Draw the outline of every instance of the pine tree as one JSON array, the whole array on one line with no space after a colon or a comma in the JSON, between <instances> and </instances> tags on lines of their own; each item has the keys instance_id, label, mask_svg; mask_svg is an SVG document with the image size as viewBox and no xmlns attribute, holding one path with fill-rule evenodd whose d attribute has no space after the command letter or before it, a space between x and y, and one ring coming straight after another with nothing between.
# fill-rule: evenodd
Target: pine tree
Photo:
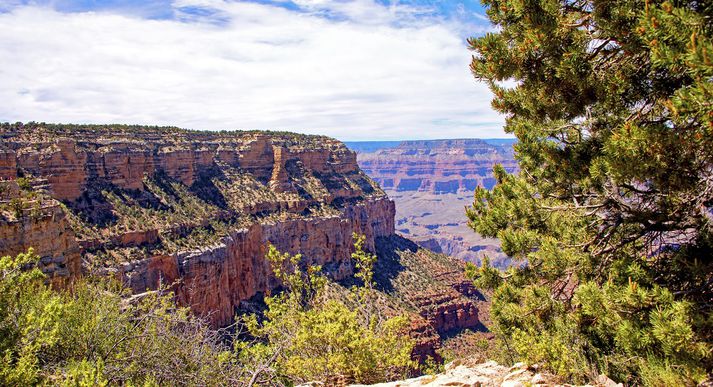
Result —
<instances>
[{"instance_id":1,"label":"pine tree","mask_svg":"<svg viewBox=\"0 0 713 387\"><path fill-rule=\"evenodd\" d=\"M513 176L496 166L497 185L491 192L478 187L469 215L471 228L484 235L499 237L504 251L522 262L503 274L486 265L471 269L481 284L494 287L492 313L498 336L508 357L541 363L565 377L580 382L603 372L622 382L655 385L693 384L707 377L713 367L713 112L713 4L708 1L619 1L484 0L489 18L499 30L468 42L474 53L471 69L477 80L487 82L494 94L493 108L506 115L506 131L517 136L516 155L522 171Z\"/></svg>"}]
</instances>

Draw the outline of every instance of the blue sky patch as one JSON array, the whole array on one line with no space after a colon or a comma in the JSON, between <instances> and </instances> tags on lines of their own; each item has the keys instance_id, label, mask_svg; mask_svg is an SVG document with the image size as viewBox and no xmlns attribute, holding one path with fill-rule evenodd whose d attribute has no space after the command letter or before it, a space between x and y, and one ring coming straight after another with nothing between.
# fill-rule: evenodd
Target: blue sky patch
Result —
<instances>
[{"instance_id":1,"label":"blue sky patch","mask_svg":"<svg viewBox=\"0 0 713 387\"><path fill-rule=\"evenodd\" d=\"M189 16L195 16L195 20L210 21L220 24L227 22L216 11L208 7L193 6L175 8L172 0L7 0L0 4L0 12L7 12L19 6L30 5L50 6L59 12L114 12L136 16L149 19L182 19L193 20ZM387 7L396 6L416 7L423 11L423 15L464 20L473 18L472 13L485 14L479 0L448 1L444 0L374 0L379 4ZM302 12L313 11L295 1L275 0L235 0L274 6L293 11ZM331 20L343 20L344 16L332 11L329 6L319 7L318 14Z\"/></svg>"}]
</instances>

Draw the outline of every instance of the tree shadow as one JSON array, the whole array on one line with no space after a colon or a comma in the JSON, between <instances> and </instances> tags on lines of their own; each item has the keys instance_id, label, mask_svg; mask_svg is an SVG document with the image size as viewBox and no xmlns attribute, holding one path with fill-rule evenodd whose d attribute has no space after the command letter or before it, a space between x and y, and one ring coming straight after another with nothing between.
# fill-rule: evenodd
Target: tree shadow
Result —
<instances>
[{"instance_id":1,"label":"tree shadow","mask_svg":"<svg viewBox=\"0 0 713 387\"><path fill-rule=\"evenodd\" d=\"M99 185L92 185L78 198L72 202L66 203L68 208L78 216L85 222L101 227L106 227L116 223L119 218L115 215L113 203L109 202L102 192L102 188L112 188Z\"/></svg>"},{"instance_id":2,"label":"tree shadow","mask_svg":"<svg viewBox=\"0 0 713 387\"><path fill-rule=\"evenodd\" d=\"M217 165L214 164L207 168L202 168L198 171L197 176L193 184L189 187L189 191L205 202L225 210L229 208L227 200L219 188L215 184L215 180L226 181L228 180L224 173Z\"/></svg>"},{"instance_id":3,"label":"tree shadow","mask_svg":"<svg viewBox=\"0 0 713 387\"><path fill-rule=\"evenodd\" d=\"M401 262L401 253L405 251L412 252L416 252L419 248L417 244L410 240L397 235L385 237L380 237L376 238L376 245L377 259L374 269L374 279L376 289L387 293L391 293L395 291L393 283L394 279L402 272L406 269Z\"/></svg>"}]
</instances>

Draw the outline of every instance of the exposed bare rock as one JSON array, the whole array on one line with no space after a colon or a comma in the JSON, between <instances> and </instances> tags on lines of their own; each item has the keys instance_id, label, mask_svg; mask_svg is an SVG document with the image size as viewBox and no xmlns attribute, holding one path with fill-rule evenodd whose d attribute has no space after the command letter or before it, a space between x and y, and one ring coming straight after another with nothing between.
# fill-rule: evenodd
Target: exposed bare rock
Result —
<instances>
[{"instance_id":1,"label":"exposed bare rock","mask_svg":"<svg viewBox=\"0 0 713 387\"><path fill-rule=\"evenodd\" d=\"M136 127L136 133L113 131L99 127L53 127L48 130L44 127L27 125L5 129L2 134L4 147L0 151L0 178L15 178L17 167L34 176L40 176L47 179L54 197L60 200L71 202L76 200L96 183L110 184L118 188L130 190L144 190L143 179L159 171L189 187L195 183L200 173L218 164L239 168L279 191L291 191L292 181L302 178L294 173L308 171L317 180L324 179L329 200L356 198L364 194L365 182L362 177L352 185L338 175L360 175L355 154L338 141L324 137L310 137L291 134L271 135L265 132L237 132L233 133L191 132L154 128ZM293 168L297 163L301 164L299 170Z\"/></svg>"},{"instance_id":2,"label":"exposed bare rock","mask_svg":"<svg viewBox=\"0 0 713 387\"><path fill-rule=\"evenodd\" d=\"M514 387L537 386L573 386L568 384L563 384L555 376L538 372L536 367L529 367L522 363L518 363L511 367L503 366L494 361L489 361L480 363L473 360L457 360L445 365L445 372L434 375L426 375L416 378L392 382L371 385L380 387L441 386L466 387ZM594 382L594 386L623 386L602 375ZM355 387L364 385L351 385Z\"/></svg>"},{"instance_id":3,"label":"exposed bare rock","mask_svg":"<svg viewBox=\"0 0 713 387\"><path fill-rule=\"evenodd\" d=\"M69 278L81 274L81 264L80 249L75 239L75 235L66 219L65 214L58 202L39 198L32 200L20 200L20 191L15 182L1 182L0 187L3 193L0 197L0 256L15 255L25 252L31 247L40 258L39 267L54 283L60 283Z\"/></svg>"},{"instance_id":4,"label":"exposed bare rock","mask_svg":"<svg viewBox=\"0 0 713 387\"><path fill-rule=\"evenodd\" d=\"M138 190L143 188L143 182L144 174L149 174L153 173L155 169L153 157L148 150L134 148L129 145L116 145L100 148L93 158L94 165L88 166L90 169L94 169L97 176L101 176L106 178L118 187L125 189L133 189Z\"/></svg>"},{"instance_id":5,"label":"exposed bare rock","mask_svg":"<svg viewBox=\"0 0 713 387\"><path fill-rule=\"evenodd\" d=\"M456 259L420 248L410 240L396 236L385 238L377 238L377 249L379 256L375 269L375 278L377 287L390 294L400 301L400 306L416 315L412 320L411 336L416 342L414 357L423 361L429 358L441 360L438 351L444 337L465 329L478 330L483 329L479 313L479 305L483 297L464 276L462 268L464 263Z\"/></svg>"},{"instance_id":6,"label":"exposed bare rock","mask_svg":"<svg viewBox=\"0 0 713 387\"><path fill-rule=\"evenodd\" d=\"M15 152L0 145L0 180L5 179L15 179L17 170L16 157Z\"/></svg>"},{"instance_id":7,"label":"exposed bare rock","mask_svg":"<svg viewBox=\"0 0 713 387\"><path fill-rule=\"evenodd\" d=\"M53 195L56 199L69 201L77 199L85 190L87 181L87 171L86 167L88 158L86 151L77 146L76 141L68 138L59 138L36 149L27 147L16 149L17 159L17 166L36 176L41 176L49 182ZM10 146L15 144L5 142Z\"/></svg>"},{"instance_id":8,"label":"exposed bare rock","mask_svg":"<svg viewBox=\"0 0 713 387\"><path fill-rule=\"evenodd\" d=\"M359 169L355 154L338 141L324 137L262 132L191 132L172 128L28 125L0 126L5 153L0 154L0 169L7 179L16 179L18 173L32 184L21 192L16 183L4 193L42 198L44 215L37 218L15 219L10 215L0 225L1 253L14 254L32 246L42 257L45 271L58 278L70 278L84 272L114 276L132 290L137 297L165 286L173 290L179 303L208 318L214 327L230 324L239 306L279 286L264 257L269 243L282 251L302 255L307 263L321 265L332 279L349 281L353 273L353 232L366 235L366 250L379 253L377 276L385 298L391 299L393 313L411 316L411 336L416 339L415 359L438 358L442 337L463 329L479 328L477 293L462 275L462 262L419 249L415 244L395 236L395 206L378 185Z\"/></svg>"},{"instance_id":9,"label":"exposed bare rock","mask_svg":"<svg viewBox=\"0 0 713 387\"><path fill-rule=\"evenodd\" d=\"M394 234L394 204L358 167L355 153L336 140L325 137L263 132L193 132L171 128L44 125L46 124L3 124L0 134L3 146L0 153L0 179L17 179L18 173L33 185L23 199L32 205L32 197L42 197L33 216L7 217L0 223L0 254L15 254L33 246L42 259L45 270L53 276L68 277L79 275L81 258L88 264L83 270L115 276L139 294L170 284L180 301L218 326L230 323L240 302L278 286L264 257L268 242L287 252L302 254L309 263L322 265L335 280L352 275L352 232L366 235L366 247L375 252L375 239ZM16 183L4 191L20 195Z\"/></svg>"},{"instance_id":10,"label":"exposed bare rock","mask_svg":"<svg viewBox=\"0 0 713 387\"><path fill-rule=\"evenodd\" d=\"M492 145L482 140L474 139L451 140L404 141L398 147L383 149L370 153L359 153L359 162L364 171L381 184L383 188L398 191L425 191L435 193L455 193L459 191L472 191L479 185L491 189L495 182L492 173L492 166L496 163L501 163L508 171L514 171L517 167L511 148Z\"/></svg>"},{"instance_id":11,"label":"exposed bare rock","mask_svg":"<svg viewBox=\"0 0 713 387\"><path fill-rule=\"evenodd\" d=\"M324 218L298 219L270 224L253 224L247 228L234 231L213 245L202 247L198 250L181 252L171 255L160 255L123 265L120 271L121 278L137 293L158 287L159 283L170 284L180 279L175 288L180 301L200 314L207 316L217 327L230 323L240 302L279 286L264 258L268 242L274 245L281 251L303 254L310 264L322 265L333 279L339 280L353 274L353 267L350 258L353 249L351 236L353 232L364 234L373 247L375 238L389 236L392 232L384 215L393 214L393 203L384 198L351 206L345 214Z\"/></svg>"}]
</instances>

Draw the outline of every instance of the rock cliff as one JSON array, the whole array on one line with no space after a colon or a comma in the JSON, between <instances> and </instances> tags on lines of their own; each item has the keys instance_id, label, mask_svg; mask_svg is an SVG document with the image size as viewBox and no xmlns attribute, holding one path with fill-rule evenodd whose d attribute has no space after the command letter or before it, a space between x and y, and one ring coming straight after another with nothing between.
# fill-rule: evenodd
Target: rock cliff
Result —
<instances>
[{"instance_id":1,"label":"rock cliff","mask_svg":"<svg viewBox=\"0 0 713 387\"><path fill-rule=\"evenodd\" d=\"M414 357L439 359L438 349L445 336L463 329L477 329L480 325L477 293L462 275L462 262L420 249L412 242L395 236L395 206L378 185L358 168L356 154L338 141L325 137L269 132L197 132L178 129L135 126L52 125L30 123L0 125L0 255L16 254L32 246L41 258L40 268L58 283L89 273L116 277L137 295L162 287L173 289L179 303L206 317L215 327L229 325L238 310L279 286L264 256L270 243L280 251L303 255L306 264L319 264L333 280L348 283L353 280L353 232L366 235L366 249L378 254L377 273L379 288L392 313L410 315L412 322L411 334L417 341Z\"/></svg>"},{"instance_id":2,"label":"rock cliff","mask_svg":"<svg viewBox=\"0 0 713 387\"><path fill-rule=\"evenodd\" d=\"M36 197L23 200L22 191L15 180L0 181L0 256L9 255L15 255L26 251L31 247L40 258L39 267L53 282L61 283L73 273L79 273L81 264L80 249L73 232L60 205L55 201Z\"/></svg>"},{"instance_id":3,"label":"rock cliff","mask_svg":"<svg viewBox=\"0 0 713 387\"><path fill-rule=\"evenodd\" d=\"M486 329L481 322L480 310L485 300L483 296L464 275L463 262L457 259L420 248L412 241L398 236L377 238L378 259L375 268L375 279L377 288L392 298L395 302L394 310L410 312L413 316L412 321L411 335L416 341L414 356L423 360L430 358L441 361L441 346L445 339L465 330L482 331Z\"/></svg>"},{"instance_id":4,"label":"rock cliff","mask_svg":"<svg viewBox=\"0 0 713 387\"><path fill-rule=\"evenodd\" d=\"M162 284L173 286L179 301L220 326L230 322L240 302L277 286L263 255L269 242L284 252L301 253L311 263L322 264L335 280L351 275L352 232L367 235L367 248L374 252L376 238L394 234L394 204L358 167L355 154L338 141L324 137L264 132L194 132L171 128L112 126L69 126L28 123L1 125L0 178L7 187L0 224L0 255L14 254L33 246L52 276L70 278L88 271L116 276L137 293L156 288ZM19 189L17 181L30 186Z\"/></svg>"},{"instance_id":5,"label":"rock cliff","mask_svg":"<svg viewBox=\"0 0 713 387\"><path fill-rule=\"evenodd\" d=\"M495 180L492 174L492 166L496 163L501 163L510 173L518 168L514 159L512 147L493 145L479 139L455 139L453 140L437 140L405 141L396 147L383 149L368 153L359 153L359 162L362 169L385 189L392 189L398 192L409 191L431 192L436 194L455 193L462 191L472 192L479 185L488 189L494 186Z\"/></svg>"}]
</instances>

